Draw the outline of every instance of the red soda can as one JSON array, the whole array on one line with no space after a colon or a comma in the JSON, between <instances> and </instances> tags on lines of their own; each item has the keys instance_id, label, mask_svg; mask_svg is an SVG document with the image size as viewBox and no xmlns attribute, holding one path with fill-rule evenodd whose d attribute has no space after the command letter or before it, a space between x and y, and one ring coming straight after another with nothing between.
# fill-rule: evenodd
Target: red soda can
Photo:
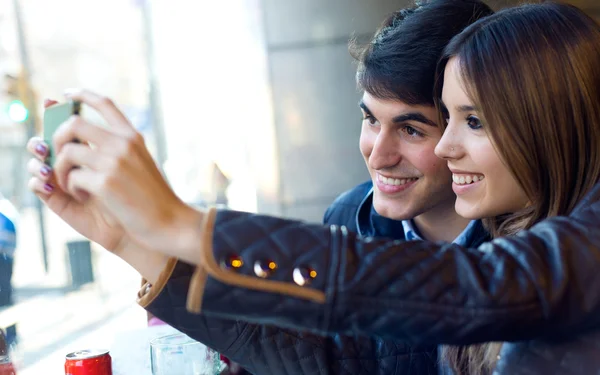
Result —
<instances>
[{"instance_id":1,"label":"red soda can","mask_svg":"<svg viewBox=\"0 0 600 375\"><path fill-rule=\"evenodd\" d=\"M80 351L77 351L66 355L65 370L65 375L112 375L112 360L107 350L84 350Z\"/></svg>"},{"instance_id":2,"label":"red soda can","mask_svg":"<svg viewBox=\"0 0 600 375\"><path fill-rule=\"evenodd\" d=\"M16 375L16 370L14 366L11 362L7 362L5 363L0 363L0 375Z\"/></svg>"}]
</instances>

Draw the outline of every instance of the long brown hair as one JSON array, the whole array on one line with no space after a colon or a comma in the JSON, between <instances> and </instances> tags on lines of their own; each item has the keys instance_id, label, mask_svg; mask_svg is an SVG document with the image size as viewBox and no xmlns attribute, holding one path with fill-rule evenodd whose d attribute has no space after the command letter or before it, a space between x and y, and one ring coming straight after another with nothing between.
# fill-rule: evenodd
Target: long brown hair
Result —
<instances>
[{"instance_id":1,"label":"long brown hair","mask_svg":"<svg viewBox=\"0 0 600 375\"><path fill-rule=\"evenodd\" d=\"M485 127L497 152L528 197L531 205L521 211L483 220L493 237L513 234L551 216L568 214L600 178L600 26L582 11L570 5L546 2L506 9L473 24L451 41L437 69L436 99L440 98L444 69L449 59L455 56L459 62L464 85L469 97L480 110ZM493 372L501 344L489 343L464 347L444 347L443 357L457 373L484 374Z\"/></svg>"}]
</instances>

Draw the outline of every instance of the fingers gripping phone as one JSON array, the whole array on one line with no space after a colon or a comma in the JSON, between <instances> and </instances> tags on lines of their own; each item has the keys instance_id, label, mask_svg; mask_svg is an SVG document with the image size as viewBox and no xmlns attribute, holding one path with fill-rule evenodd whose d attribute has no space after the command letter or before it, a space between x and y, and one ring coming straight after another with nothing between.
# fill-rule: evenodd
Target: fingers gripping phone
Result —
<instances>
[{"instance_id":1,"label":"fingers gripping phone","mask_svg":"<svg viewBox=\"0 0 600 375\"><path fill-rule=\"evenodd\" d=\"M47 160L47 163L51 166L53 166L55 161L55 153L53 148L52 139L54 134L61 124L68 120L73 115L79 115L81 111L81 103L76 101L69 101L69 102L53 105L45 109L44 113L43 128L43 140L48 145L49 149Z\"/></svg>"}]
</instances>

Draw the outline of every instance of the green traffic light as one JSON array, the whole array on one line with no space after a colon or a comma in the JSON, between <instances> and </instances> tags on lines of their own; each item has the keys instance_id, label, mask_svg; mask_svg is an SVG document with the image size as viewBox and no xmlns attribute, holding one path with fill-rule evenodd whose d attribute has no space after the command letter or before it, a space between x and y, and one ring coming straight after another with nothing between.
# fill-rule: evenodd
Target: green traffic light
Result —
<instances>
[{"instance_id":1,"label":"green traffic light","mask_svg":"<svg viewBox=\"0 0 600 375\"><path fill-rule=\"evenodd\" d=\"M15 100L9 104L8 109L8 115L11 120L15 122L19 122L19 123L23 122L28 119L29 112L23 103L19 100Z\"/></svg>"}]
</instances>

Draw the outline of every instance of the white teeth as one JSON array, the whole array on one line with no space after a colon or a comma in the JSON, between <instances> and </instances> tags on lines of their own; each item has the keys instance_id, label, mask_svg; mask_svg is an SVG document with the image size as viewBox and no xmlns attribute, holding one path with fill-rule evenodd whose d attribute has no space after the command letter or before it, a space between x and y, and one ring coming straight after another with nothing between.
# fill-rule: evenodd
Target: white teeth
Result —
<instances>
[{"instance_id":1,"label":"white teeth","mask_svg":"<svg viewBox=\"0 0 600 375\"><path fill-rule=\"evenodd\" d=\"M452 177L454 183L457 184L462 185L474 183L480 181L484 179L484 175L461 175L453 174Z\"/></svg>"},{"instance_id":2,"label":"white teeth","mask_svg":"<svg viewBox=\"0 0 600 375\"><path fill-rule=\"evenodd\" d=\"M379 175L378 176L378 180L384 184L387 185L394 186L398 186L403 185L409 182L416 180L418 178L399 179L389 178Z\"/></svg>"}]
</instances>

